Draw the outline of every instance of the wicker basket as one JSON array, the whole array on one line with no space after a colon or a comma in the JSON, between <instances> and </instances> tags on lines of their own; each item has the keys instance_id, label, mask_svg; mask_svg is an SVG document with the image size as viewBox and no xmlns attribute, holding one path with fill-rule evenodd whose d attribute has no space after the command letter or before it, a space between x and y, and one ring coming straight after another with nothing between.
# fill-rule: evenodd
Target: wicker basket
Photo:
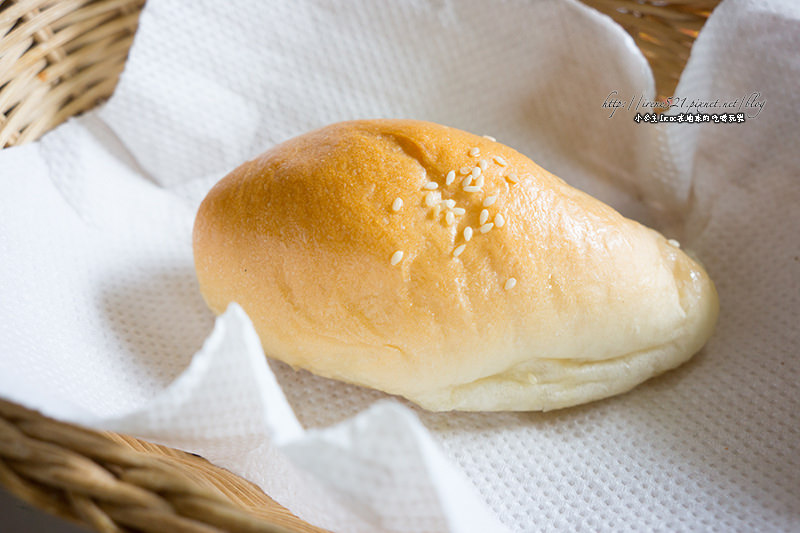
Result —
<instances>
[{"instance_id":1,"label":"wicker basket","mask_svg":"<svg viewBox=\"0 0 800 533\"><path fill-rule=\"evenodd\" d=\"M0 399L0 483L12 493L42 509L101 531L220 531L307 532L322 531L298 519L252 484L196 456L122 435L92 431L56 421ZM143 0L0 0L0 146L7 147L32 141L71 116L90 109L113 92L135 32ZM583 0L616 20L631 33L654 69L658 95L668 96L675 88L695 37L718 0Z\"/></svg>"}]
</instances>

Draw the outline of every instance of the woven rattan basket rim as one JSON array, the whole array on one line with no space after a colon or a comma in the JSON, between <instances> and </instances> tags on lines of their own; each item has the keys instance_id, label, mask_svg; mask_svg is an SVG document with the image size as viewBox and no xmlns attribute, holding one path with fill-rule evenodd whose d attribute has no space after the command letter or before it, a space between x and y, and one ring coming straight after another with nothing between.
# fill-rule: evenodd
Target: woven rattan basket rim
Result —
<instances>
[{"instance_id":1,"label":"woven rattan basket rim","mask_svg":"<svg viewBox=\"0 0 800 533\"><path fill-rule=\"evenodd\" d=\"M59 422L4 400L0 400L0 484L17 496L42 509L101 531L171 531L320 532L297 518L269 498L254 485L193 455L122 435L98 432ZM92 108L112 94L130 48L144 0L0 0L0 148L31 142L66 119ZM653 68L659 98L672 95L697 33L719 0L582 0L618 21L631 35Z\"/></svg>"},{"instance_id":2,"label":"woven rattan basket rim","mask_svg":"<svg viewBox=\"0 0 800 533\"><path fill-rule=\"evenodd\" d=\"M118 531L122 528L156 532L167 531L243 531L279 533L322 531L301 521L267 497L254 485L196 456L122 435L97 432L53 420L7 401L0 399L0 482L6 489L39 508L71 520L81 522L99 531Z\"/></svg>"}]
</instances>

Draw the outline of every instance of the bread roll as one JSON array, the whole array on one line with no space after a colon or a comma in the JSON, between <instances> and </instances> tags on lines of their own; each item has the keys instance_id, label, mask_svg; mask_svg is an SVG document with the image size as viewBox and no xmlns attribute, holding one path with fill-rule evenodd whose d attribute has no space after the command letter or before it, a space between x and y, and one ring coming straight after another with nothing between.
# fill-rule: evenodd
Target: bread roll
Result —
<instances>
[{"instance_id":1,"label":"bread roll","mask_svg":"<svg viewBox=\"0 0 800 533\"><path fill-rule=\"evenodd\" d=\"M625 218L607 205L568 185L516 151L493 140L435 124L409 120L363 120L336 124L293 138L234 170L209 192L197 214L193 235L196 270L202 293L212 310L221 314L231 302L238 302L252 319L267 355L319 375L395 393L431 410L551 410L618 394L689 359L710 337L719 309L714 285L702 267L659 233Z\"/></svg>"}]
</instances>

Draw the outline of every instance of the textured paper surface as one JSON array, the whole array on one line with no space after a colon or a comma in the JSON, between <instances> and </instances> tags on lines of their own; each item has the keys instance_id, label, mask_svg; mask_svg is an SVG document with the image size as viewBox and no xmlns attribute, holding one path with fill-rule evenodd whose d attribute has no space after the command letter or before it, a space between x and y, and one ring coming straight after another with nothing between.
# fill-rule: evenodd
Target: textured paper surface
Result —
<instances>
[{"instance_id":1,"label":"textured paper surface","mask_svg":"<svg viewBox=\"0 0 800 533\"><path fill-rule=\"evenodd\" d=\"M149 1L123 77L112 100L98 111L64 125L35 144L0 152L0 394L62 418L126 432L195 451L250 478L304 519L340 531L473 531L508 530L793 530L800 527L798 311L800 164L797 148L800 114L792 103L800 69L796 50L800 10L791 2L726 1L715 11L699 37L675 95L710 101L760 92L767 103L759 116L739 125L635 124L630 112L609 117L601 105L611 90L653 98L653 76L631 39L610 20L575 2L353 2L332 7L326 2L189 4ZM426 119L497 137L570 182L642 221L658 224L702 260L720 290L721 320L709 346L686 365L613 399L552 413L429 413L381 393L323 379L262 358L246 317L234 307L214 325L194 282L190 241L194 210L210 186L238 163L291 136L341 119L395 117Z\"/></svg>"}]
</instances>

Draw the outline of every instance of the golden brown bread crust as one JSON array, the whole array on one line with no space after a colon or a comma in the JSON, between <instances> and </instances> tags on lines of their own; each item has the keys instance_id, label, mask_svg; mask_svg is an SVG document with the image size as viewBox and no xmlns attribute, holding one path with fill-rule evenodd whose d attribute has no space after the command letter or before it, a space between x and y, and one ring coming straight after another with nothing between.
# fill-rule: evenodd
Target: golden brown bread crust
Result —
<instances>
[{"instance_id":1,"label":"golden brown bread crust","mask_svg":"<svg viewBox=\"0 0 800 533\"><path fill-rule=\"evenodd\" d=\"M710 336L717 314L717 296L706 271L658 233L623 217L606 205L568 185L511 148L486 138L436 124L407 120L371 120L340 123L289 140L234 170L211 190L198 211L194 231L195 262L201 289L210 307L218 314L235 300L252 319L268 355L315 373L400 394L432 410L532 410L560 408L615 394L687 360ZM472 182L484 178L480 190L464 189L462 167L471 172L483 159L485 168ZM480 231L482 210L503 226ZM474 228L474 236L466 243L464 227ZM449 186L446 182L451 169L457 176ZM438 185L432 192L424 188L430 180ZM396 198L402 199L402 209L393 210ZM454 200L455 212L442 200ZM453 250L466 245L456 258Z\"/></svg>"}]
</instances>

